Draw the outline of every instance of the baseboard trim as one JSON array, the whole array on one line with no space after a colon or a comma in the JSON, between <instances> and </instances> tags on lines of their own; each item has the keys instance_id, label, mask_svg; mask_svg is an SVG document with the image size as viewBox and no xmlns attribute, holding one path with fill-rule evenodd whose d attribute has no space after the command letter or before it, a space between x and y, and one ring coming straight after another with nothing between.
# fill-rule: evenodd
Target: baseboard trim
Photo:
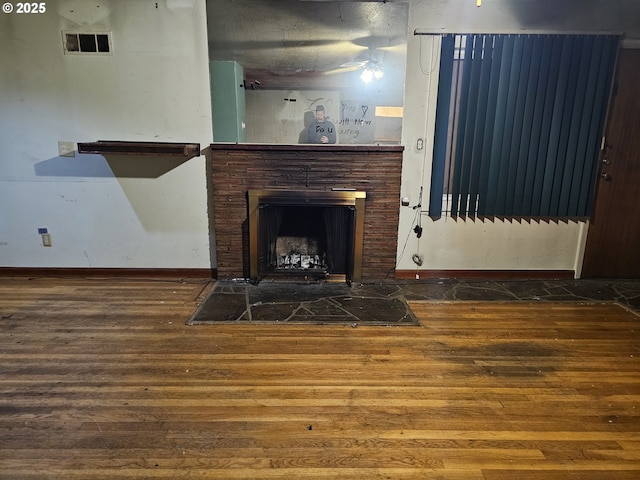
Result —
<instances>
[{"instance_id":1,"label":"baseboard trim","mask_svg":"<svg viewBox=\"0 0 640 480\"><path fill-rule=\"evenodd\" d=\"M395 278L400 280L413 279L411 280L434 279L503 280L550 280L571 279L575 278L575 272L572 270L396 270Z\"/></svg>"},{"instance_id":2,"label":"baseboard trim","mask_svg":"<svg viewBox=\"0 0 640 480\"><path fill-rule=\"evenodd\" d=\"M217 269L199 269L113 268L75 268L53 267L0 267L0 276L57 277L110 277L133 278L184 278L217 279ZM396 270L395 278L399 280L456 279L499 280L547 280L570 279L575 278L575 272L571 270Z\"/></svg>"},{"instance_id":3,"label":"baseboard trim","mask_svg":"<svg viewBox=\"0 0 640 480\"><path fill-rule=\"evenodd\" d=\"M0 276L57 277L101 277L142 278L186 278L213 279L217 278L217 269L187 269L127 268L86 268L30 267L0 267Z\"/></svg>"}]
</instances>

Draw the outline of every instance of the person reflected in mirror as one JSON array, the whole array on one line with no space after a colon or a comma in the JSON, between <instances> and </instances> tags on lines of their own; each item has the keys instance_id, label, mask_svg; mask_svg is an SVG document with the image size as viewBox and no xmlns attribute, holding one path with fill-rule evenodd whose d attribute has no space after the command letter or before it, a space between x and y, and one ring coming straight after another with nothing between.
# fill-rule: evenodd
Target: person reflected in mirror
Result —
<instances>
[{"instance_id":1,"label":"person reflected in mirror","mask_svg":"<svg viewBox=\"0 0 640 480\"><path fill-rule=\"evenodd\" d=\"M315 111L315 120L308 125L307 132L307 143L318 144L335 144L337 139L335 125L325 116L325 110L323 105L317 105Z\"/></svg>"},{"instance_id":2,"label":"person reflected in mirror","mask_svg":"<svg viewBox=\"0 0 640 480\"><path fill-rule=\"evenodd\" d=\"M315 122L315 111L308 110L304 112L304 118L303 120L304 124L303 128L299 131L298 142L300 144L307 144L308 130L309 125L313 122Z\"/></svg>"}]
</instances>

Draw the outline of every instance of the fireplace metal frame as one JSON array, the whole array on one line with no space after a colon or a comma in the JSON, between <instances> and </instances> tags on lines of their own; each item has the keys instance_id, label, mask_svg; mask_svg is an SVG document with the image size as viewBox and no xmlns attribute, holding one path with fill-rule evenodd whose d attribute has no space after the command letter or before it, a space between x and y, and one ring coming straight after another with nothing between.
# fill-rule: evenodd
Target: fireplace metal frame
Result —
<instances>
[{"instance_id":1,"label":"fireplace metal frame","mask_svg":"<svg viewBox=\"0 0 640 480\"><path fill-rule=\"evenodd\" d=\"M351 281L361 282L364 235L364 220L366 192L360 191L314 191L272 190L248 190L248 206L250 279L254 281L260 280L259 263L259 225L260 205L266 203L274 205L293 206L307 204L317 206L353 206L355 211L354 228L353 262L351 266Z\"/></svg>"}]
</instances>

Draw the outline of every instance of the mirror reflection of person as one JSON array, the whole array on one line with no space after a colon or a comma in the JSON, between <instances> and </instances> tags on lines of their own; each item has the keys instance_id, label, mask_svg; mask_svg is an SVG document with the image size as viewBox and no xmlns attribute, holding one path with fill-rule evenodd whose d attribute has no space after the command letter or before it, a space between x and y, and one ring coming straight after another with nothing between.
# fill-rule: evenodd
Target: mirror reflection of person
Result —
<instances>
[{"instance_id":1,"label":"mirror reflection of person","mask_svg":"<svg viewBox=\"0 0 640 480\"><path fill-rule=\"evenodd\" d=\"M332 144L336 143L336 132L334 124L325 117L325 110L323 105L317 105L315 112L315 120L308 125L307 132L307 143L318 144Z\"/></svg>"},{"instance_id":2,"label":"mirror reflection of person","mask_svg":"<svg viewBox=\"0 0 640 480\"><path fill-rule=\"evenodd\" d=\"M311 123L315 121L315 111L307 110L304 114L304 121L303 119L304 124L303 128L299 131L298 142L300 144L304 144L308 143L307 140L308 135L307 131L308 127Z\"/></svg>"}]
</instances>

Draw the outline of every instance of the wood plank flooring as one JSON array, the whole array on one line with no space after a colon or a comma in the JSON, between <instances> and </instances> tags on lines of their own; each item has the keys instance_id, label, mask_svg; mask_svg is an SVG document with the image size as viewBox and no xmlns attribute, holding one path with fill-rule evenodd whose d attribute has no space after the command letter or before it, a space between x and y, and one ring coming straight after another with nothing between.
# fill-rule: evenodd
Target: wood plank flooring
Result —
<instances>
[{"instance_id":1,"label":"wood plank flooring","mask_svg":"<svg viewBox=\"0 0 640 480\"><path fill-rule=\"evenodd\" d=\"M422 326L390 327L362 327L291 325L184 325L211 285L199 281L0 278L0 479L275 479L636 480L640 478L640 317L616 304L417 302L411 305Z\"/></svg>"}]
</instances>

